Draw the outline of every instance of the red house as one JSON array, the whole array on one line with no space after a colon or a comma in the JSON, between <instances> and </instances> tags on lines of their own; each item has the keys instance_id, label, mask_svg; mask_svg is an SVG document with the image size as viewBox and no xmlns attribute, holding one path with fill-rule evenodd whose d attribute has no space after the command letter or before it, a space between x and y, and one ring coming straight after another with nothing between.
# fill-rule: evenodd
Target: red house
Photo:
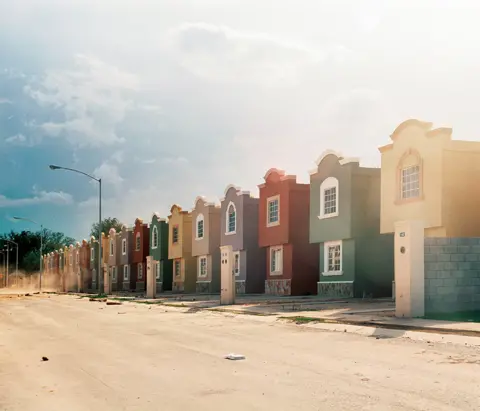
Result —
<instances>
[{"instance_id":1,"label":"red house","mask_svg":"<svg viewBox=\"0 0 480 411\"><path fill-rule=\"evenodd\" d=\"M266 249L266 270L265 293L273 295L303 295L316 294L317 290L319 259L319 248L309 243L310 184L297 183L295 175L285 175L284 171L273 168L268 171L264 177L265 183L259 185L259 246Z\"/></svg>"},{"instance_id":2,"label":"red house","mask_svg":"<svg viewBox=\"0 0 480 411\"><path fill-rule=\"evenodd\" d=\"M146 291L146 258L149 254L149 228L148 224L144 224L142 219L136 218L133 232L132 271L130 278L131 284L131 288L138 292ZM133 280L136 283L132 284Z\"/></svg>"}]
</instances>

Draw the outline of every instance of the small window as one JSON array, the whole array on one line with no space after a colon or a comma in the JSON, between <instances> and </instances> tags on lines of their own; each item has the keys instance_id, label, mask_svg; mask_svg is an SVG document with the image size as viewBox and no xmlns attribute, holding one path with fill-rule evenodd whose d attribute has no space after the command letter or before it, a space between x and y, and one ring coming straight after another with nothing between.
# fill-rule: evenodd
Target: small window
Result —
<instances>
[{"instance_id":1,"label":"small window","mask_svg":"<svg viewBox=\"0 0 480 411\"><path fill-rule=\"evenodd\" d=\"M175 277L180 277L181 275L181 261L177 260L175 262Z\"/></svg>"},{"instance_id":2,"label":"small window","mask_svg":"<svg viewBox=\"0 0 480 411\"><path fill-rule=\"evenodd\" d=\"M158 230L157 226L153 226L152 231L152 248L155 249L158 247Z\"/></svg>"},{"instance_id":3,"label":"small window","mask_svg":"<svg viewBox=\"0 0 480 411\"><path fill-rule=\"evenodd\" d=\"M140 234L141 233L137 232L136 237L136 251L139 251L141 247L141 241Z\"/></svg>"},{"instance_id":4,"label":"small window","mask_svg":"<svg viewBox=\"0 0 480 411\"><path fill-rule=\"evenodd\" d=\"M230 203L227 210L226 221L226 225L227 229L226 233L229 234L234 234L236 231L236 210L235 206L231 201Z\"/></svg>"},{"instance_id":5,"label":"small window","mask_svg":"<svg viewBox=\"0 0 480 411\"><path fill-rule=\"evenodd\" d=\"M92 272L92 281L95 282L96 282L96 269L93 269Z\"/></svg>"},{"instance_id":6,"label":"small window","mask_svg":"<svg viewBox=\"0 0 480 411\"><path fill-rule=\"evenodd\" d=\"M95 250L93 246L92 247L90 250L90 257L91 261L94 261L95 255Z\"/></svg>"},{"instance_id":7,"label":"small window","mask_svg":"<svg viewBox=\"0 0 480 411\"><path fill-rule=\"evenodd\" d=\"M156 280L160 280L161 278L161 264L162 263L158 262L156 264Z\"/></svg>"},{"instance_id":8,"label":"small window","mask_svg":"<svg viewBox=\"0 0 480 411\"><path fill-rule=\"evenodd\" d=\"M279 196L274 196L276 197L272 197L267 200L267 226L279 225Z\"/></svg>"},{"instance_id":9,"label":"small window","mask_svg":"<svg viewBox=\"0 0 480 411\"><path fill-rule=\"evenodd\" d=\"M172 242L173 244L177 244L179 240L179 231L178 224L177 226L173 226L172 231Z\"/></svg>"},{"instance_id":10,"label":"small window","mask_svg":"<svg viewBox=\"0 0 480 411\"><path fill-rule=\"evenodd\" d=\"M122 255L126 255L127 248L126 243L126 239L122 239Z\"/></svg>"},{"instance_id":11,"label":"small window","mask_svg":"<svg viewBox=\"0 0 480 411\"><path fill-rule=\"evenodd\" d=\"M235 252L233 255L234 261L233 268L235 276L239 276L240 274L240 254L239 252Z\"/></svg>"},{"instance_id":12,"label":"small window","mask_svg":"<svg viewBox=\"0 0 480 411\"><path fill-rule=\"evenodd\" d=\"M401 170L401 198L403 199L418 198L420 195L420 168L418 164L414 166L406 167Z\"/></svg>"},{"instance_id":13,"label":"small window","mask_svg":"<svg viewBox=\"0 0 480 411\"><path fill-rule=\"evenodd\" d=\"M323 181L320 187L320 218L328 218L338 216L339 200L338 181L335 177L329 177Z\"/></svg>"},{"instance_id":14,"label":"small window","mask_svg":"<svg viewBox=\"0 0 480 411\"><path fill-rule=\"evenodd\" d=\"M73 264L73 256L71 253L69 256L69 265L72 266Z\"/></svg>"},{"instance_id":15,"label":"small window","mask_svg":"<svg viewBox=\"0 0 480 411\"><path fill-rule=\"evenodd\" d=\"M141 263L139 264L138 265L138 278L139 280L143 279L143 264Z\"/></svg>"},{"instance_id":16,"label":"small window","mask_svg":"<svg viewBox=\"0 0 480 411\"><path fill-rule=\"evenodd\" d=\"M202 239L204 236L204 218L203 214L199 214L197 217L196 222L196 239Z\"/></svg>"},{"instance_id":17,"label":"small window","mask_svg":"<svg viewBox=\"0 0 480 411\"><path fill-rule=\"evenodd\" d=\"M80 263L79 262L79 255L78 250L75 256L76 256L76 264Z\"/></svg>"},{"instance_id":18,"label":"small window","mask_svg":"<svg viewBox=\"0 0 480 411\"><path fill-rule=\"evenodd\" d=\"M124 281L128 281L129 279L129 267L128 265L124 265L123 268L123 277Z\"/></svg>"},{"instance_id":19,"label":"small window","mask_svg":"<svg viewBox=\"0 0 480 411\"><path fill-rule=\"evenodd\" d=\"M116 267L112 267L112 281L115 282L116 282L117 278L117 272Z\"/></svg>"},{"instance_id":20,"label":"small window","mask_svg":"<svg viewBox=\"0 0 480 411\"><path fill-rule=\"evenodd\" d=\"M114 241L112 238L110 241L110 256L113 256L114 254Z\"/></svg>"},{"instance_id":21,"label":"small window","mask_svg":"<svg viewBox=\"0 0 480 411\"><path fill-rule=\"evenodd\" d=\"M206 277L207 275L207 257L200 257L199 260L199 277Z\"/></svg>"},{"instance_id":22,"label":"small window","mask_svg":"<svg viewBox=\"0 0 480 411\"><path fill-rule=\"evenodd\" d=\"M342 275L342 242L328 242L324 244L324 275Z\"/></svg>"},{"instance_id":23,"label":"small window","mask_svg":"<svg viewBox=\"0 0 480 411\"><path fill-rule=\"evenodd\" d=\"M282 274L283 270L283 264L282 247L272 247L270 251L270 270L271 274L275 274L278 275Z\"/></svg>"}]
</instances>

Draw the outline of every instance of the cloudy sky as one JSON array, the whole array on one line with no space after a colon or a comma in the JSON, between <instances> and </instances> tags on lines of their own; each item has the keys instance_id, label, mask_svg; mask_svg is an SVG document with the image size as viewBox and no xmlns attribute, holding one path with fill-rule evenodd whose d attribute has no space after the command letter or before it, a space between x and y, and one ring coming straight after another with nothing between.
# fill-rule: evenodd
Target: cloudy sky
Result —
<instances>
[{"instance_id":1,"label":"cloudy sky","mask_svg":"<svg viewBox=\"0 0 480 411\"><path fill-rule=\"evenodd\" d=\"M104 215L117 217L130 226L137 216L148 220L154 211L166 215L174 202L189 210L198 194L217 202L230 182L256 193L266 171L272 167L282 168L305 183L316 158L326 149L334 149L348 156L360 157L365 165L379 165L378 146L388 143L389 136L399 123L411 117L433 122L437 126L453 126L455 139L477 140L480 88L480 4L473 0L77 0L0 0L0 231L34 227L8 219L15 215L31 218L78 239L88 236L90 225L97 217L97 184L80 175L47 169L50 163L76 168L102 178L104 185Z\"/></svg>"}]
</instances>

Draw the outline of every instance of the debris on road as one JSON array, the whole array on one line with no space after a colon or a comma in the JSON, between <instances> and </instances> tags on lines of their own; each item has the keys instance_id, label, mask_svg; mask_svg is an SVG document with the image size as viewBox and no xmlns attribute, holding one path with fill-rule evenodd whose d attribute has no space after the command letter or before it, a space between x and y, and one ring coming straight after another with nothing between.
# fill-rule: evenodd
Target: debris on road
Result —
<instances>
[{"instance_id":1,"label":"debris on road","mask_svg":"<svg viewBox=\"0 0 480 411\"><path fill-rule=\"evenodd\" d=\"M223 358L230 360L244 360L245 358L245 356L240 354L237 354L231 353L227 355Z\"/></svg>"},{"instance_id":2,"label":"debris on road","mask_svg":"<svg viewBox=\"0 0 480 411\"><path fill-rule=\"evenodd\" d=\"M119 312L116 314L126 314L126 312Z\"/></svg>"},{"instance_id":3,"label":"debris on road","mask_svg":"<svg viewBox=\"0 0 480 411\"><path fill-rule=\"evenodd\" d=\"M42 359L42 361L49 361L49 359L47 357L43 356Z\"/></svg>"},{"instance_id":4,"label":"debris on road","mask_svg":"<svg viewBox=\"0 0 480 411\"><path fill-rule=\"evenodd\" d=\"M89 301L98 302L107 302L107 299L106 298L104 299L90 298Z\"/></svg>"},{"instance_id":5,"label":"debris on road","mask_svg":"<svg viewBox=\"0 0 480 411\"><path fill-rule=\"evenodd\" d=\"M106 305L122 305L122 302L114 301L108 301L107 300Z\"/></svg>"}]
</instances>

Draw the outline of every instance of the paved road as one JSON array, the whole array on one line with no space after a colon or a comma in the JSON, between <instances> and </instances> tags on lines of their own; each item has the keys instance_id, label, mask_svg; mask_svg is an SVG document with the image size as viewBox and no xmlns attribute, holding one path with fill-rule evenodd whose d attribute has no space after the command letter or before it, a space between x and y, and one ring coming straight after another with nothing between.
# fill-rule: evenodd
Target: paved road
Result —
<instances>
[{"instance_id":1,"label":"paved road","mask_svg":"<svg viewBox=\"0 0 480 411\"><path fill-rule=\"evenodd\" d=\"M436 345L402 339L378 339L349 334L320 331L281 322L271 318L204 312L186 312L173 308L128 303L120 306L111 306L70 296L12 298L0 298L0 410L18 411L137 410L187 411L238 410L350 410L436 410L478 410L480 406L480 352L473 348L441 344ZM229 361L222 358L229 352L241 353L247 357L245 361ZM42 363L42 355L50 360Z\"/></svg>"}]
</instances>

